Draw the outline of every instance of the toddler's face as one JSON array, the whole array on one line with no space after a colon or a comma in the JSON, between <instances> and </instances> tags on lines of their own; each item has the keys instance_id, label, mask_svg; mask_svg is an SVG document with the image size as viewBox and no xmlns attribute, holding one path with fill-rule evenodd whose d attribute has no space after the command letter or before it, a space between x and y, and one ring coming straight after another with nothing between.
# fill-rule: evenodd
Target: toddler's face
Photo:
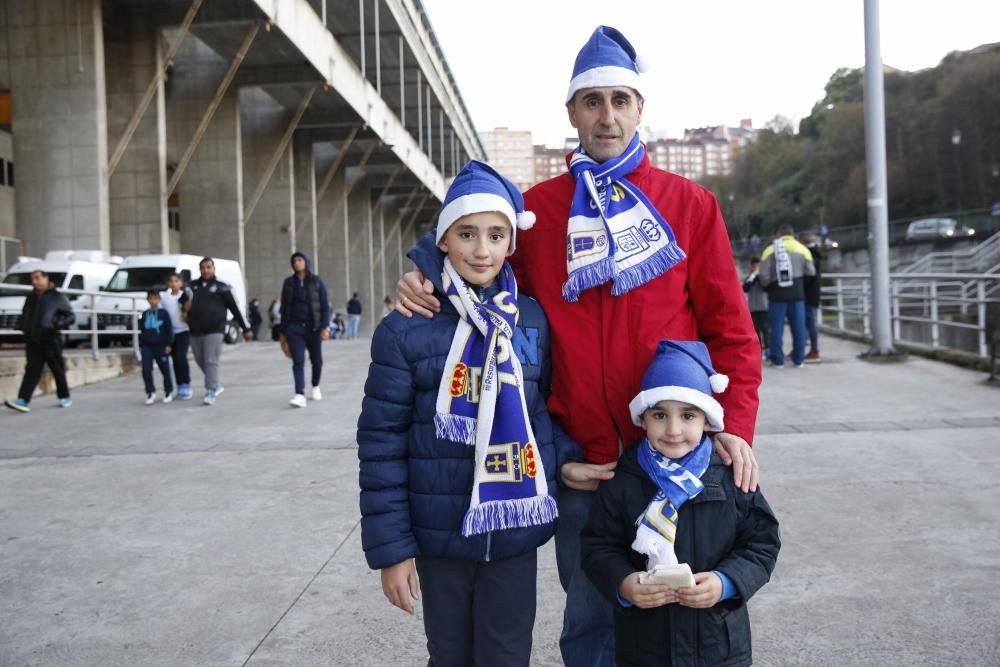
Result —
<instances>
[{"instance_id":1,"label":"toddler's face","mask_svg":"<svg viewBox=\"0 0 1000 667\"><path fill-rule=\"evenodd\" d=\"M673 459L681 458L698 446L705 432L707 420L702 410L686 403L672 400L663 400L644 412L642 416L643 427L646 431L647 438L654 448L666 457Z\"/></svg>"}]
</instances>

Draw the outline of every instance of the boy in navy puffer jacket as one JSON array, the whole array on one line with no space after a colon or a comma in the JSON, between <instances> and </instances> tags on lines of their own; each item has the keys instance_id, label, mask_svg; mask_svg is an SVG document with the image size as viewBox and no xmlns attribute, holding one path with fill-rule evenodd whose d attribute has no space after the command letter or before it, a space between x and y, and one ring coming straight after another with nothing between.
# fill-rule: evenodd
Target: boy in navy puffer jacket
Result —
<instances>
[{"instance_id":1,"label":"boy in navy puffer jacket","mask_svg":"<svg viewBox=\"0 0 1000 667\"><path fill-rule=\"evenodd\" d=\"M515 223L524 228L532 222L517 187L484 164L472 160L455 179L445 199L438 225L436 249L425 241L408 254L424 274L432 278L443 305L434 319L407 319L394 312L383 319L373 335L372 357L358 429L363 547L370 568L381 570L382 590L393 605L413 614L411 600L421 592L429 654L433 665L528 665L535 612L537 549L555 533L557 476L563 463L581 460L577 446L550 418L544 404L549 385L549 330L543 311L534 300L519 294L506 258L515 247Z\"/></svg>"},{"instance_id":2,"label":"boy in navy puffer jacket","mask_svg":"<svg viewBox=\"0 0 1000 667\"><path fill-rule=\"evenodd\" d=\"M164 403L170 403L173 397L173 385L170 364L170 356L174 335L171 318L167 310L160 306L160 291L151 288L147 293L147 300L150 306L140 317L140 332L139 337L142 367L142 373L146 395L145 405L152 405L155 401L155 384L153 378L153 368L154 360L162 373L164 385Z\"/></svg>"}]
</instances>

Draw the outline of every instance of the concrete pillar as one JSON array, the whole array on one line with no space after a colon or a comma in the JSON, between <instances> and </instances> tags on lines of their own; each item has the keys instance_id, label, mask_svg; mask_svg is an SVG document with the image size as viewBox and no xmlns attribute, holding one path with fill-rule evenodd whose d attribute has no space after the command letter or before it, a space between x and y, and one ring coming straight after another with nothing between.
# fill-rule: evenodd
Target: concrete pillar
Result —
<instances>
[{"instance_id":1,"label":"concrete pillar","mask_svg":"<svg viewBox=\"0 0 1000 667\"><path fill-rule=\"evenodd\" d=\"M291 164L294 159L294 145L289 143L245 229L246 249L246 264L243 268L247 282L248 298L256 297L265 303L280 295L281 284L291 271L289 262L292 244L292 231L300 222L295 214L294 195L295 179ZM244 202L246 206L263 177L293 113L278 103L260 88L245 88L240 91L241 119L243 140ZM286 151L292 151L291 161Z\"/></svg>"},{"instance_id":2,"label":"concrete pillar","mask_svg":"<svg viewBox=\"0 0 1000 667\"><path fill-rule=\"evenodd\" d=\"M104 45L101 0L4 0L0 20L0 41L6 42L0 66L0 81L12 90L13 155L16 166L16 204L17 236L24 240L26 253L38 256L51 249L110 249L108 189L103 174L108 159L106 121Z\"/></svg>"},{"instance_id":3,"label":"concrete pillar","mask_svg":"<svg viewBox=\"0 0 1000 667\"><path fill-rule=\"evenodd\" d=\"M381 312L381 303L383 296L376 293L373 265L375 232L372 223L371 193L366 179L362 179L355 187L348 197L348 212L347 221L350 238L349 245L349 277L350 291L358 293L364 309L360 330L361 335L367 336L371 334ZM356 170L350 168L347 172L347 180L351 179Z\"/></svg>"},{"instance_id":4,"label":"concrete pillar","mask_svg":"<svg viewBox=\"0 0 1000 667\"><path fill-rule=\"evenodd\" d=\"M113 253L125 256L134 254L167 252L180 246L180 233L169 229L165 202L167 146L164 85L161 80L154 100L144 114L109 182L111 247ZM115 30L109 32L105 45L106 64L107 118L109 146L113 150L123 135L146 90L161 66L162 56L157 29L146 25L138 13L120 19Z\"/></svg>"},{"instance_id":5,"label":"concrete pillar","mask_svg":"<svg viewBox=\"0 0 1000 667\"><path fill-rule=\"evenodd\" d=\"M313 270L326 280L326 254L318 248L318 236L316 190L316 173L314 161L313 147L311 141L303 135L297 134L292 138L293 152L294 194L295 206L295 239L293 246L298 250L304 251L312 257Z\"/></svg>"},{"instance_id":6,"label":"concrete pillar","mask_svg":"<svg viewBox=\"0 0 1000 667\"><path fill-rule=\"evenodd\" d=\"M238 224L242 216L242 154L239 91L232 87L224 97L206 133L180 181L176 190L180 227L180 252L238 260L240 244ZM191 139L227 67L227 63L189 33L176 55L167 88L167 160L171 168L176 165Z\"/></svg>"},{"instance_id":7,"label":"concrete pillar","mask_svg":"<svg viewBox=\"0 0 1000 667\"><path fill-rule=\"evenodd\" d=\"M350 213L349 206L344 206L344 176L342 172L334 176L322 199L316 201L317 231L319 249L317 253L321 256L320 273L327 285L330 299L333 305L333 310L346 316L346 302L350 298L351 286L348 277L350 266L347 244L349 240L345 243L345 224ZM328 157L317 164L317 173L324 174L334 159Z\"/></svg>"}]
</instances>

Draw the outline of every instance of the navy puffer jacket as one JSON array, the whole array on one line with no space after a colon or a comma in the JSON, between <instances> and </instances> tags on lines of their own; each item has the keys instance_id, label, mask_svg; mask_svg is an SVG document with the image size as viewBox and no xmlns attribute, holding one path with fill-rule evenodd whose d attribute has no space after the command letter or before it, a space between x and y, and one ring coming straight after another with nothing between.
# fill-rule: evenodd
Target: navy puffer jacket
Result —
<instances>
[{"instance_id":1,"label":"navy puffer jacket","mask_svg":"<svg viewBox=\"0 0 1000 667\"><path fill-rule=\"evenodd\" d=\"M474 473L474 447L435 438L434 403L459 316L443 293L440 277L444 255L427 238L407 255L433 280L442 311L430 320L418 316L408 319L394 312L384 318L374 332L371 353L372 357L358 429L363 549L370 568L378 570L417 556L440 557L482 561L508 559L538 548L554 534L555 523L467 537L461 534L462 519L470 504ZM542 392L548 393L550 332L543 311L535 300L519 295L520 316L512 344L523 369L526 402L548 482L548 492L556 498L558 470L564 462L582 460L577 446L549 417ZM486 295L498 290L487 288Z\"/></svg>"}]
</instances>

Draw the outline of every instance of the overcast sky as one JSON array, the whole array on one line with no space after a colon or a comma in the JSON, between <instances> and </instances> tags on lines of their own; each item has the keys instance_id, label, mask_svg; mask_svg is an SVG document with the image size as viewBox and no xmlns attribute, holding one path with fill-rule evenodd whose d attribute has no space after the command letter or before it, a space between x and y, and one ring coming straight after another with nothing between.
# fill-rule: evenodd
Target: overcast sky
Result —
<instances>
[{"instance_id":1,"label":"overcast sky","mask_svg":"<svg viewBox=\"0 0 1000 667\"><path fill-rule=\"evenodd\" d=\"M567 121L563 104L576 54L597 25L609 25L622 31L654 67L642 77L646 102L643 124L676 137L687 127L738 123L741 118L752 118L757 128L779 114L798 122L823 95L824 84L838 67L860 67L864 61L863 0L761 0L753 3L734 0L504 0L422 0L476 127L485 131L500 126L533 131L535 142L561 146L564 136L575 134ZM882 62L899 69L914 70L935 66L948 53L1000 40L1000 3L996 0L881 0Z\"/></svg>"}]
</instances>

